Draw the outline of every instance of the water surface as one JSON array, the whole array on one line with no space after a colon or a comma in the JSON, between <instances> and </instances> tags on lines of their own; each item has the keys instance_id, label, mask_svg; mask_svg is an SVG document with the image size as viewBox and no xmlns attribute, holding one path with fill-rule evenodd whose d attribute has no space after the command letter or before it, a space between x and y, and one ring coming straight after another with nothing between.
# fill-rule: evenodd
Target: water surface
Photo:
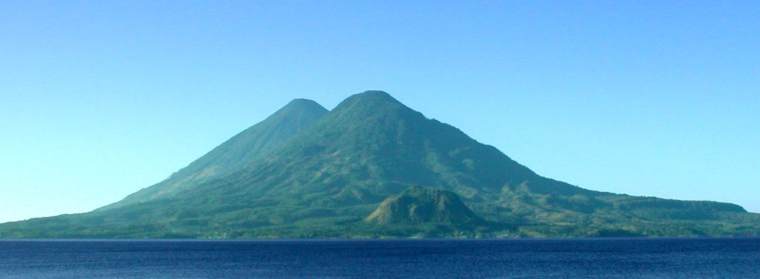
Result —
<instances>
[{"instance_id":1,"label":"water surface","mask_svg":"<svg viewBox=\"0 0 760 279\"><path fill-rule=\"evenodd\" d=\"M536 278L760 278L760 239L576 239L572 240L495 240L473 241L431 240L385 241L0 241L0 278L304 278Z\"/></svg>"}]
</instances>

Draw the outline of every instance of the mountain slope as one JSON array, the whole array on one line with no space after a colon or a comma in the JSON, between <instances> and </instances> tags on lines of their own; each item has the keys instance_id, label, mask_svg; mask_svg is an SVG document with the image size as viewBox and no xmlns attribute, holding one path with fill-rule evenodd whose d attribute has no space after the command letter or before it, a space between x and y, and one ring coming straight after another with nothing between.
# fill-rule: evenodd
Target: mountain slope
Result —
<instances>
[{"instance_id":1,"label":"mountain slope","mask_svg":"<svg viewBox=\"0 0 760 279\"><path fill-rule=\"evenodd\" d=\"M116 203L103 208L104 209L114 208L173 195L187 187L232 173L245 167L261 157L282 146L293 137L313 124L328 112L325 108L312 100L302 99L295 99L263 121L251 127L236 135L200 158L194 161L165 180L157 184L137 192Z\"/></svg>"},{"instance_id":2,"label":"mountain slope","mask_svg":"<svg viewBox=\"0 0 760 279\"><path fill-rule=\"evenodd\" d=\"M497 194L503 185L511 185L534 179L542 182L530 185L531 190L539 192L573 193L587 191L573 186L541 179L527 168L515 162L491 146L482 145L455 128L435 120L431 120L403 105L386 93L370 91L350 97L289 145L248 170L230 187L239 187L238 193L254 190L260 196L276 196L290 192L308 191L318 193L330 193L335 196L325 197L319 202L328 203L352 202L356 203L377 202L412 185L417 185L458 191L467 198L474 198L483 193ZM275 180L276 177L287 177L286 181ZM260 180L265 186L258 187Z\"/></svg>"},{"instance_id":3,"label":"mountain slope","mask_svg":"<svg viewBox=\"0 0 760 279\"><path fill-rule=\"evenodd\" d=\"M152 237L230 238L395 237L420 236L453 237L586 236L631 236L757 235L760 231L760 218L736 205L712 202L680 201L622 195L593 191L543 177L514 161L492 146L481 144L454 127L426 117L381 91L368 91L348 97L329 113L314 103L305 106L310 113L294 113L285 109L230 140L162 183L141 191L116 204L91 213L46 218L0 225L0 237ZM403 208L445 199L448 205L430 215L414 215L411 220L437 221L416 224L390 211L379 209L396 206ZM407 190L415 185L436 193L429 195ZM365 219L378 210L388 217ZM428 225L442 220L445 226ZM484 221L468 223L468 219Z\"/></svg>"}]
</instances>

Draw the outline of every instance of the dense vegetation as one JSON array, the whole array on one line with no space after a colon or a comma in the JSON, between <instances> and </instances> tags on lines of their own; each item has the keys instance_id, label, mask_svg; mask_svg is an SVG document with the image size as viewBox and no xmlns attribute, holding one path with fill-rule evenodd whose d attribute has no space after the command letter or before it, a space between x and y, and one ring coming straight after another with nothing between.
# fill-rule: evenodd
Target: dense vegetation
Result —
<instances>
[{"instance_id":1,"label":"dense vegetation","mask_svg":"<svg viewBox=\"0 0 760 279\"><path fill-rule=\"evenodd\" d=\"M312 101L296 100L270 117L229 140L162 182L131 195L121 201L89 213L28 220L0 225L0 238L289 238L466 237L675 236L723 236L760 235L760 217L732 204L701 201L681 201L623 195L592 191L540 176L514 161L493 147L479 143L452 126L430 119L400 103L385 92L371 91L349 97L330 112Z\"/></svg>"}]
</instances>

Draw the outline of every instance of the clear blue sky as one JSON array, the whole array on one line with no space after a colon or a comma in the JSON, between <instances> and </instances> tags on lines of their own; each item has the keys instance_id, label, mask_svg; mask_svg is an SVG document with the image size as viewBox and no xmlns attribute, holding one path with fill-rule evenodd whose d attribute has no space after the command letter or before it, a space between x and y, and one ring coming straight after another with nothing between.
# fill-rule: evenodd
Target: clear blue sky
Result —
<instances>
[{"instance_id":1,"label":"clear blue sky","mask_svg":"<svg viewBox=\"0 0 760 279\"><path fill-rule=\"evenodd\" d=\"M86 211L107 204L161 180L241 130L258 122L294 97L312 98L330 109L348 95L368 89L382 89L426 115L457 126L479 141L491 144L541 174L595 190L675 198L734 202L760 212L760 4L754 1L422 1L0 1L0 221Z\"/></svg>"}]
</instances>

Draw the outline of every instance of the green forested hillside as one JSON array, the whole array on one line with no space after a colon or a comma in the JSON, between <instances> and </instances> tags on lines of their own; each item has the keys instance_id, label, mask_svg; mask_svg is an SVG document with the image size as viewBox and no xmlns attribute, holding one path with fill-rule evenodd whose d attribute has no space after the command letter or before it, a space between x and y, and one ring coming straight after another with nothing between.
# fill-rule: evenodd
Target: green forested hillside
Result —
<instances>
[{"instance_id":1,"label":"green forested hillside","mask_svg":"<svg viewBox=\"0 0 760 279\"><path fill-rule=\"evenodd\" d=\"M541 176L511 159L496 148L479 143L454 127L428 118L400 103L385 92L369 91L349 97L330 112L312 101L297 100L263 121L229 140L164 181L134 194L117 203L89 213L36 219L0 225L0 237L11 238L92 237L117 238L303 238L326 237L355 238L384 237L526 237L629 236L717 236L760 235L760 217L732 204L702 201L682 201L624 195L593 191Z\"/></svg>"}]
</instances>

